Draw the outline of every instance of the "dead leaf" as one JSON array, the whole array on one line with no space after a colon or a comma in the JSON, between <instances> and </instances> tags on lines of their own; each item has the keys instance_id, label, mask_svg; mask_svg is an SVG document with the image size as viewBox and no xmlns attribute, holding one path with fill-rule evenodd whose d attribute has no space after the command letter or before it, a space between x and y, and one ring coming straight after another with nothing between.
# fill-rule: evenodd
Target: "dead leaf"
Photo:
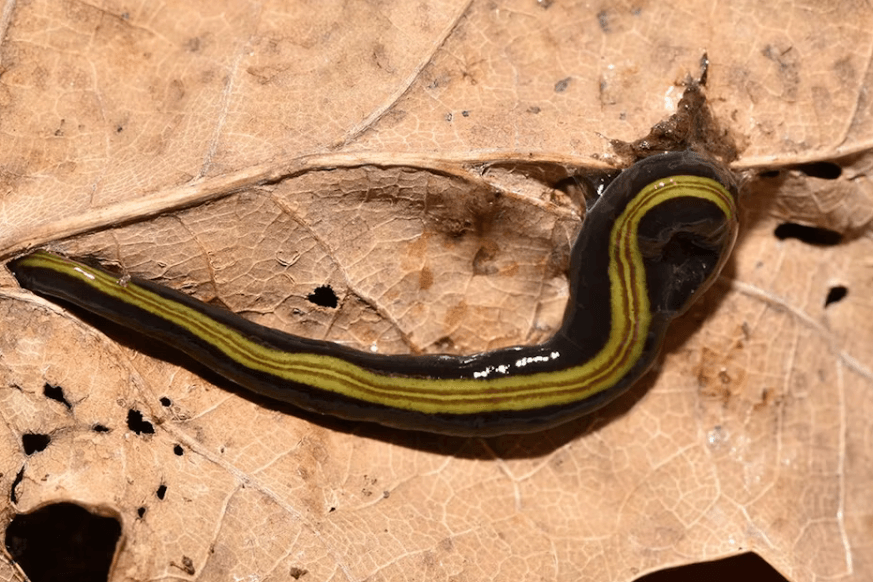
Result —
<instances>
[{"instance_id":1,"label":"dead leaf","mask_svg":"<svg viewBox=\"0 0 873 582\"><path fill-rule=\"evenodd\" d=\"M11 4L2 21L2 143L0 256L7 258L40 244L78 256L93 255L288 331L388 352L470 352L543 339L558 325L566 297L565 256L579 222L579 207L552 186L578 171L617 166L608 143L637 139L674 110L686 78L697 74L704 49L711 62L706 91L716 116L746 148L733 168L747 175L742 236L727 274L672 331L659 370L597 415L539 435L482 440L433 437L323 419L253 399L120 336L111 337L23 290L4 272L0 318L3 371L0 486L6 493L2 522L50 502L72 501L119 518L124 536L110 579L303 579L628 580L657 569L754 550L792 581L869 579L873 570L870 437L873 412L870 235L870 8L838 4L576 3L557 0L361 3L225 1L197 5L30 3ZM824 248L772 234L785 220L825 227L842 234L841 244ZM338 296L338 309L317 307L306 296L325 284ZM829 180L808 175L805 163L832 159L840 174ZM46 449L26 457L20 443L27 432L50 436ZM44 395L45 384L61 388L70 408ZM830 288L846 287L845 299L825 305ZM21 579L11 562L3 563L3 577ZM133 431L132 413L154 431Z\"/></svg>"}]
</instances>

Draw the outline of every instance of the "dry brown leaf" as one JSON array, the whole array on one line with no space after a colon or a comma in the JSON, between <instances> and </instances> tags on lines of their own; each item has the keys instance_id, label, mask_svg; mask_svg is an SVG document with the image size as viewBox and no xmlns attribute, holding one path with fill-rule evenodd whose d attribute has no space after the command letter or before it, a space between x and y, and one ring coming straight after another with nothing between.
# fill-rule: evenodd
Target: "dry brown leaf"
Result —
<instances>
[{"instance_id":1,"label":"dry brown leaf","mask_svg":"<svg viewBox=\"0 0 873 582\"><path fill-rule=\"evenodd\" d=\"M171 4L10 3L3 14L0 254L4 259L35 245L100 257L288 331L391 352L474 351L542 339L558 324L565 300L564 258L578 224L577 207L550 186L578 169L612 165L609 139L634 140L673 111L687 76L697 74L704 49L711 60L707 93L716 115L746 147L734 169L784 168L747 183L742 236L727 274L672 331L660 369L606 410L542 435L482 440L439 438L315 418L218 388L189 370L142 354L24 291L4 272L0 313L2 372L0 486L7 501L18 471L15 503L4 502L3 521L53 501L73 501L120 518L124 538L111 579L289 580L628 580L655 569L754 550L791 580L867 580L873 578L873 469L869 443L873 434L871 191L870 6L845 3L568 2L561 0L353 3L227 1ZM820 248L772 236L783 219L824 226L846 235L838 247ZM809 177L796 164L835 158L844 170L835 181ZM304 298L325 283L341 298L339 310L318 309ZM26 432L51 435L47 449L26 458L20 440ZM139 410L156 431L149 436L128 430L128 411ZM45 383L62 387L71 409L42 395ZM824 307L829 288L846 286L846 299ZM3 562L2 577L21 579L11 562Z\"/></svg>"}]
</instances>

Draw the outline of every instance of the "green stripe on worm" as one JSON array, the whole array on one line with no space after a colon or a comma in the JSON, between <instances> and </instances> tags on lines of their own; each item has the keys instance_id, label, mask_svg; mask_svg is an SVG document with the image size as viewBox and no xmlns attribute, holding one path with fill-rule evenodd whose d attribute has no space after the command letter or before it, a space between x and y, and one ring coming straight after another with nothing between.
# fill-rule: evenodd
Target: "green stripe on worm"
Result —
<instances>
[{"instance_id":1,"label":"green stripe on worm","mask_svg":"<svg viewBox=\"0 0 873 582\"><path fill-rule=\"evenodd\" d=\"M393 356L363 352L325 341L307 339L271 329L152 282L132 277L120 278L105 271L39 250L9 264L22 286L44 296L68 302L179 349L248 390L316 412L408 429L459 435L488 435L529 432L550 428L598 408L631 386L650 366L659 352L668 323L683 311L714 281L728 257L737 233L736 185L728 171L691 151L651 156L621 173L590 209L571 253L570 296L561 327L553 337L539 345L507 348L466 356L441 355Z\"/></svg>"}]
</instances>

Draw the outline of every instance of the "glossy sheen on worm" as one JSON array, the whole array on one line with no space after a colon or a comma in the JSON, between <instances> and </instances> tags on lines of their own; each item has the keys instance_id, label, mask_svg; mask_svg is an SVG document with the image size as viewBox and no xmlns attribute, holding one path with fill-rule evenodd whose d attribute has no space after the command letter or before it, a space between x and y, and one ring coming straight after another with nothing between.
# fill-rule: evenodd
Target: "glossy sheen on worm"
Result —
<instances>
[{"instance_id":1,"label":"glossy sheen on worm","mask_svg":"<svg viewBox=\"0 0 873 582\"><path fill-rule=\"evenodd\" d=\"M68 302L179 349L230 380L254 392L316 412L408 429L458 435L487 435L532 432L552 427L594 410L628 389L651 365L658 353L669 322L683 312L715 280L730 253L738 230L735 184L730 174L714 162L690 151L651 156L621 173L591 207L572 250L570 264L570 295L561 327L553 337L540 345L511 347L467 356L445 355L393 356L363 352L329 342L299 337L259 325L174 290L137 277L121 277L41 250L15 260L9 265L22 286L44 296Z\"/></svg>"}]
</instances>

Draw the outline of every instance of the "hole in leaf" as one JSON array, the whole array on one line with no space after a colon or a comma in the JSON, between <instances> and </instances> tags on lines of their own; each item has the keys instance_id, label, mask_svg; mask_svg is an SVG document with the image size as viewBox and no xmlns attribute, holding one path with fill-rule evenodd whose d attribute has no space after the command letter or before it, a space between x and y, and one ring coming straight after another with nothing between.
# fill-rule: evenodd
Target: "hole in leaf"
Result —
<instances>
[{"instance_id":1,"label":"hole in leaf","mask_svg":"<svg viewBox=\"0 0 873 582\"><path fill-rule=\"evenodd\" d=\"M161 397L160 400L161 405L165 407L168 407L172 405L172 402L170 398L166 397Z\"/></svg>"},{"instance_id":2,"label":"hole in leaf","mask_svg":"<svg viewBox=\"0 0 873 582\"><path fill-rule=\"evenodd\" d=\"M848 291L847 287L840 285L831 288L828 293L825 302L825 307L838 302L845 298L847 295Z\"/></svg>"},{"instance_id":3,"label":"hole in leaf","mask_svg":"<svg viewBox=\"0 0 873 582\"><path fill-rule=\"evenodd\" d=\"M174 452L177 456L181 456L185 453L184 452L183 448L179 445L178 444L174 446Z\"/></svg>"},{"instance_id":4,"label":"hole in leaf","mask_svg":"<svg viewBox=\"0 0 873 582\"><path fill-rule=\"evenodd\" d=\"M829 180L833 180L839 178L842 173L842 168L838 164L831 162L822 162L815 162L794 166L795 169L811 177Z\"/></svg>"},{"instance_id":5,"label":"hole in leaf","mask_svg":"<svg viewBox=\"0 0 873 582\"><path fill-rule=\"evenodd\" d=\"M35 433L27 433L22 436L22 443L25 454L29 456L35 453L45 450L52 439L48 435Z\"/></svg>"},{"instance_id":6,"label":"hole in leaf","mask_svg":"<svg viewBox=\"0 0 873 582\"><path fill-rule=\"evenodd\" d=\"M141 506L137 510L137 514L139 518L141 518L145 515L146 511L146 508Z\"/></svg>"},{"instance_id":7,"label":"hole in leaf","mask_svg":"<svg viewBox=\"0 0 873 582\"><path fill-rule=\"evenodd\" d=\"M131 409L128 412L127 422L128 428L138 435L143 434L154 434L155 430L152 424L144 419L142 413L136 410Z\"/></svg>"},{"instance_id":8,"label":"hole in leaf","mask_svg":"<svg viewBox=\"0 0 873 582\"><path fill-rule=\"evenodd\" d=\"M10 488L10 499L13 504L17 503L17 495L16 491L17 487L23 479L24 467L22 467L17 474Z\"/></svg>"},{"instance_id":9,"label":"hole in leaf","mask_svg":"<svg viewBox=\"0 0 873 582\"><path fill-rule=\"evenodd\" d=\"M162 501L165 497L167 489L167 485L162 484L158 488L156 492L156 496Z\"/></svg>"},{"instance_id":10,"label":"hole in leaf","mask_svg":"<svg viewBox=\"0 0 873 582\"><path fill-rule=\"evenodd\" d=\"M307 296L307 299L311 302L322 307L331 308L336 308L338 304L338 299L335 293L330 286L322 285L315 289L315 291Z\"/></svg>"},{"instance_id":11,"label":"hole in leaf","mask_svg":"<svg viewBox=\"0 0 873 582\"><path fill-rule=\"evenodd\" d=\"M95 432L102 433L109 432L110 429L103 425L99 424L95 424L91 429Z\"/></svg>"},{"instance_id":12,"label":"hole in leaf","mask_svg":"<svg viewBox=\"0 0 873 582\"><path fill-rule=\"evenodd\" d=\"M793 238L814 246L835 246L842 242L843 237L841 233L825 228L808 226L794 223L782 223L775 229L774 234L778 239L783 240L789 238Z\"/></svg>"},{"instance_id":13,"label":"hole in leaf","mask_svg":"<svg viewBox=\"0 0 873 582\"><path fill-rule=\"evenodd\" d=\"M43 392L46 397L61 403L68 409L71 409L71 405L66 399L63 392L62 388L58 386L54 386L46 383L43 388Z\"/></svg>"},{"instance_id":14,"label":"hole in leaf","mask_svg":"<svg viewBox=\"0 0 873 582\"><path fill-rule=\"evenodd\" d=\"M734 582L738 580L752 580L756 582L787 582L787 580L757 554L751 552L725 559L688 565L659 571L637 578L635 582L698 582L702 580L709 582Z\"/></svg>"},{"instance_id":15,"label":"hole in leaf","mask_svg":"<svg viewBox=\"0 0 873 582\"><path fill-rule=\"evenodd\" d=\"M107 581L111 562L122 530L117 519L94 515L80 506L69 503L59 503L43 507L31 513L16 516L6 529L5 544L9 553L18 563L31 581L36 582L61 580L68 581Z\"/></svg>"}]
</instances>

